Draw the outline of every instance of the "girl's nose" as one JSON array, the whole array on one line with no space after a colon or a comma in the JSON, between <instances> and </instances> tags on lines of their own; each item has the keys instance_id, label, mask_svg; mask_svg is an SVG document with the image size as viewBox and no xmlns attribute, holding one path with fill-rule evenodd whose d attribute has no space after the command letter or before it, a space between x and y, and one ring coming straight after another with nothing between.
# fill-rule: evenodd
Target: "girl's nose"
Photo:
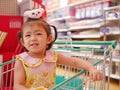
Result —
<instances>
[{"instance_id":1,"label":"girl's nose","mask_svg":"<svg viewBox=\"0 0 120 90\"><path fill-rule=\"evenodd\" d=\"M33 34L31 37L31 40L35 41L36 39L36 38Z\"/></svg>"}]
</instances>

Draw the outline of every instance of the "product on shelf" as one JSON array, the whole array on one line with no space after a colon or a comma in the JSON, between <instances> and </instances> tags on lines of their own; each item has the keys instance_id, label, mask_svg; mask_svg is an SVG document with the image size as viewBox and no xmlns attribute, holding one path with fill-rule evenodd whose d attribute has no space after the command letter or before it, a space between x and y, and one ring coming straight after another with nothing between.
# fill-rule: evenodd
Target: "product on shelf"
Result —
<instances>
[{"instance_id":1,"label":"product on shelf","mask_svg":"<svg viewBox=\"0 0 120 90\"><path fill-rule=\"evenodd\" d=\"M1 47L7 35L7 33L2 31L0 31L0 47Z\"/></svg>"}]
</instances>

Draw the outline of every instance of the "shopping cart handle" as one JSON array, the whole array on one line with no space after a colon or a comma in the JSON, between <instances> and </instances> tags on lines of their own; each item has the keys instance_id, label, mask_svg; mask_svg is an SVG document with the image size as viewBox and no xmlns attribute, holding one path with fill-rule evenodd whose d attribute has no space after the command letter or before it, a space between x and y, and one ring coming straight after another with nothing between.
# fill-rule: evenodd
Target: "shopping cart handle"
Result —
<instances>
[{"instance_id":1,"label":"shopping cart handle","mask_svg":"<svg viewBox=\"0 0 120 90\"><path fill-rule=\"evenodd\" d=\"M3 63L0 63L0 67L5 66L3 65L7 65L11 63L15 62L14 58L13 60L10 60Z\"/></svg>"},{"instance_id":2,"label":"shopping cart handle","mask_svg":"<svg viewBox=\"0 0 120 90\"><path fill-rule=\"evenodd\" d=\"M114 40L112 42L111 40L111 45L114 49L117 45L117 41L115 40Z\"/></svg>"},{"instance_id":3,"label":"shopping cart handle","mask_svg":"<svg viewBox=\"0 0 120 90\"><path fill-rule=\"evenodd\" d=\"M57 41L53 44L63 45L61 44L71 44L76 45L74 44L79 45L111 45L113 49L114 48L115 48L117 44L117 41L115 40L111 40L113 41L71 41L73 42L67 41Z\"/></svg>"}]
</instances>

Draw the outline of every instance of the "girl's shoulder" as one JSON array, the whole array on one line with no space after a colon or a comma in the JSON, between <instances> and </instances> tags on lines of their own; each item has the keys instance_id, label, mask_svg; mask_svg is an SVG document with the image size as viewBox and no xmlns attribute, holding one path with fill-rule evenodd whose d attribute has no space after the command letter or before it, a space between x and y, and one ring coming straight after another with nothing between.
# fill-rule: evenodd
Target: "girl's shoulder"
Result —
<instances>
[{"instance_id":1,"label":"girl's shoulder","mask_svg":"<svg viewBox=\"0 0 120 90\"><path fill-rule=\"evenodd\" d=\"M48 62L53 62L57 60L57 52L53 50L48 50L47 49L46 54L45 60L50 61Z\"/></svg>"},{"instance_id":2,"label":"girl's shoulder","mask_svg":"<svg viewBox=\"0 0 120 90\"><path fill-rule=\"evenodd\" d=\"M24 53L21 53L17 55L16 54L16 59L21 61L24 62L31 64L35 64L38 60L39 59L33 58L29 55L28 54L27 52L22 52Z\"/></svg>"}]
</instances>

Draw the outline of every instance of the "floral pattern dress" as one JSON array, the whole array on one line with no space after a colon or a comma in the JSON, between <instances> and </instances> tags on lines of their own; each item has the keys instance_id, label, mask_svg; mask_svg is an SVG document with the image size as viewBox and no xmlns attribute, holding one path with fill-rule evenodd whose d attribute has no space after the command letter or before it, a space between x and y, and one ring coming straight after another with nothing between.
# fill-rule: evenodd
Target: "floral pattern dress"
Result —
<instances>
[{"instance_id":1,"label":"floral pattern dress","mask_svg":"<svg viewBox=\"0 0 120 90\"><path fill-rule=\"evenodd\" d=\"M46 55L44 59L40 59L34 58L28 55L27 52L24 52L18 55L16 55L16 60L20 60L25 70L26 74L26 82L25 86L28 88L32 88L41 87L41 86L49 89L53 87L54 86L55 86L56 70L56 69L57 53L54 51L52 51L48 50L47 52L46 50Z\"/></svg>"}]
</instances>

